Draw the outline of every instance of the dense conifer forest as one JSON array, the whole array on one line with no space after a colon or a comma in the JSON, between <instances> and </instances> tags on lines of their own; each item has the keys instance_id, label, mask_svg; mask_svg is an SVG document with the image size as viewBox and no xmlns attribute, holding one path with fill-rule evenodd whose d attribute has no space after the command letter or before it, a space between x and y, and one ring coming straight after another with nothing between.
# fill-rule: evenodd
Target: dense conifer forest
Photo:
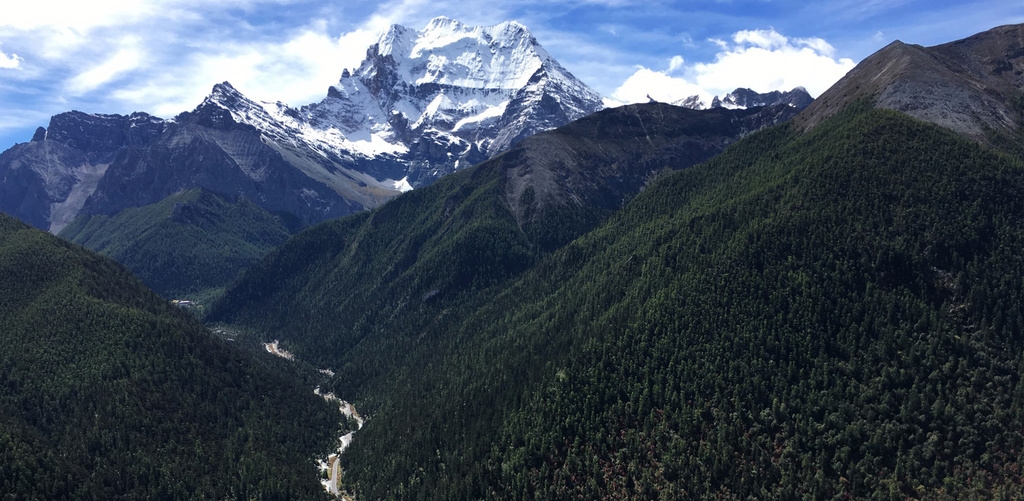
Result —
<instances>
[{"instance_id":1,"label":"dense conifer forest","mask_svg":"<svg viewBox=\"0 0 1024 501\"><path fill-rule=\"evenodd\" d=\"M636 155L620 143L617 154L574 165L581 173L607 159L663 174L620 208L608 199L568 196L573 203L539 203L546 194L529 185L515 198L516 176L555 143L541 141L398 198L378 209L321 224L301 232L242 274L213 307L210 320L229 323L229 332L281 340L303 363L255 356L205 331L191 316L170 306L115 263L7 218L0 219L0 336L7 349L0 358L0 490L26 498L290 499L323 497L312 462L333 448L341 426L338 414L309 390L323 379L311 366L333 369L326 386L370 417L342 458L344 488L361 499L1016 498L1023 496L1024 262L1024 163L1015 148L985 145L862 100L808 132L788 123L753 134L706 163L688 169L670 141ZM79 220L67 230L111 254L182 256L264 241L243 257L252 261L292 230L271 215L197 191L107 219ZM169 238L173 243L150 254L118 246L135 239L152 246ZM222 245L194 246L197 230L224 234ZM133 239L115 233L114 227L132 227ZM139 261L142 276L160 260Z\"/></svg>"},{"instance_id":2,"label":"dense conifer forest","mask_svg":"<svg viewBox=\"0 0 1024 501\"><path fill-rule=\"evenodd\" d=\"M293 365L269 356L257 357L211 335L196 320L147 289L122 265L0 214L0 402L0 491L5 499L318 499L326 496L316 477L315 459L334 448L340 425L337 410L312 393L313 380Z\"/></svg>"},{"instance_id":3,"label":"dense conifer forest","mask_svg":"<svg viewBox=\"0 0 1024 501\"><path fill-rule=\"evenodd\" d=\"M343 355L336 388L372 416L343 459L348 487L366 499L671 499L681 497L940 498L1021 497L1020 455L1024 441L1021 332L1024 271L1016 250L1024 247L1024 166L1020 160L894 112L873 110L863 101L805 135L787 124L753 135L707 163L658 180L598 228L549 255L524 252L520 271L479 285L461 301L431 310L429 297L405 294L373 298L413 314L373 322L374 343L358 342ZM337 245L358 230L368 239L366 220L390 221L385 208L308 230L289 245ZM330 259L306 266L295 257L286 272L297 284L330 270ZM460 270L487 270L495 256L484 251L463 256ZM323 327L327 337L358 331L350 323ZM345 291L318 284L324 306ZM513 250L514 246L492 246L478 233L471 248ZM260 297L258 276L249 271L247 293ZM501 220L502 207L492 207L480 221ZM291 342L302 353L318 346L298 338ZM281 266L285 253L272 255L262 266ZM446 200L422 189L425 204ZM421 247L408 243L404 254L413 256ZM511 219L504 234L517 238ZM432 238L459 238L453 231Z\"/></svg>"},{"instance_id":4,"label":"dense conifer forest","mask_svg":"<svg viewBox=\"0 0 1024 501\"><path fill-rule=\"evenodd\" d=\"M547 54L524 88L498 106L473 101L474 112L453 124L476 143L440 132L454 95L445 90L412 126L404 113L417 94L465 87L440 83L446 58L417 41L414 52L430 60L428 79L404 83L411 30L396 25L370 49L358 75L347 70L323 103L297 109L251 101L223 83L196 111L165 122L146 115L58 114L27 143L5 151L5 201L39 225L59 229L75 211L93 208L54 236L0 213L0 500L327 500L1024 499L1024 46L1024 26L1006 26L931 48L895 41L857 65L805 109L787 103L746 107L755 91L740 88L705 111L652 102L611 108L525 139L480 164L437 178L509 138L482 139L485 129L519 127L534 92L575 83ZM753 41L834 55L824 39L789 39L773 30L737 32L720 59ZM567 122L571 93L543 93L535 101L542 120L517 135ZM247 199L194 188L144 207L129 207L214 179L281 213L271 213ZM437 182L393 198L393 189L428 173ZM416 88L412 95L377 103L351 89L401 93ZM143 149L147 137L182 127L185 135L161 136L170 147ZM303 228L304 222L367 207L377 208ZM401 176L377 177L408 152ZM167 299L194 299L205 307L184 311ZM402 143L389 150L387 122ZM446 17L428 26L464 26ZM522 34L524 26L507 22L502 30ZM484 61L470 50L457 59Z\"/></svg>"},{"instance_id":5,"label":"dense conifer forest","mask_svg":"<svg viewBox=\"0 0 1024 501\"><path fill-rule=\"evenodd\" d=\"M195 298L203 303L216 297L242 270L256 262L272 249L281 244L297 229L297 222L272 215L243 197L229 200L219 195L197 188L174 194L156 204L124 210L113 216L102 215L80 216L60 232L60 236L114 259L126 266L148 286L168 299Z\"/></svg>"}]
</instances>

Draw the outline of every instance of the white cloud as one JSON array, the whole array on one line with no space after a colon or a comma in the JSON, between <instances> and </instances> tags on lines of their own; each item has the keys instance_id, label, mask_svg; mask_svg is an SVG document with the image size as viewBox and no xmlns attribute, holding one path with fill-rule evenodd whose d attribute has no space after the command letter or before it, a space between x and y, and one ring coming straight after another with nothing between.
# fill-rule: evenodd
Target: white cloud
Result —
<instances>
[{"instance_id":1,"label":"white cloud","mask_svg":"<svg viewBox=\"0 0 1024 501\"><path fill-rule=\"evenodd\" d=\"M360 28L339 36L328 36L326 21L315 20L283 40L258 43L222 43L197 52L178 64L189 71L149 71L111 94L114 99L129 104L135 109L143 109L159 116L170 116L194 108L210 91L214 84L227 81L244 94L255 99L267 101L281 101L297 106L320 100L327 94L327 87L338 81L344 68L356 68L365 56L366 48L377 39L379 32Z\"/></svg>"},{"instance_id":2,"label":"white cloud","mask_svg":"<svg viewBox=\"0 0 1024 501\"><path fill-rule=\"evenodd\" d=\"M0 51L0 69L20 69L21 67L22 58L15 54L8 55L2 51Z\"/></svg>"},{"instance_id":3,"label":"white cloud","mask_svg":"<svg viewBox=\"0 0 1024 501\"><path fill-rule=\"evenodd\" d=\"M0 27L24 31L32 31L55 27L68 29L84 35L97 28L108 27L130 26L144 22L149 19L181 20L199 20L203 11L235 9L245 10L260 4L288 4L290 0L218 0L214 3L207 0L111 0L93 1L71 0L47 0L44 6L33 5L5 8L0 19Z\"/></svg>"},{"instance_id":4,"label":"white cloud","mask_svg":"<svg viewBox=\"0 0 1024 501\"><path fill-rule=\"evenodd\" d=\"M674 55L670 60L668 71L668 73L673 73L682 68L685 61L683 57L679 55Z\"/></svg>"},{"instance_id":5,"label":"white cloud","mask_svg":"<svg viewBox=\"0 0 1024 501\"><path fill-rule=\"evenodd\" d=\"M709 40L721 48L712 62L700 62L683 67L681 59L672 58L667 71L662 71L640 68L613 92L612 98L626 102L644 102L647 95L659 101L672 102L698 94L706 103L709 96L722 95L741 87L763 92L778 90L787 91L802 85L813 96L818 96L856 65L850 58L835 58L835 49L822 38L790 38L771 30L745 30L734 33L732 45L722 40Z\"/></svg>"},{"instance_id":6,"label":"white cloud","mask_svg":"<svg viewBox=\"0 0 1024 501\"><path fill-rule=\"evenodd\" d=\"M706 102L710 102L712 96L707 91L696 85L687 81L683 78L670 76L666 73L641 67L620 86L613 94L611 98L617 101L625 103L637 103L646 102L652 99L661 102L674 102L695 95L701 96Z\"/></svg>"},{"instance_id":7,"label":"white cloud","mask_svg":"<svg viewBox=\"0 0 1024 501\"><path fill-rule=\"evenodd\" d=\"M786 47L789 42L787 38L773 30L745 30L737 32L732 36L735 43L741 45L748 44L765 49L772 50Z\"/></svg>"}]
</instances>

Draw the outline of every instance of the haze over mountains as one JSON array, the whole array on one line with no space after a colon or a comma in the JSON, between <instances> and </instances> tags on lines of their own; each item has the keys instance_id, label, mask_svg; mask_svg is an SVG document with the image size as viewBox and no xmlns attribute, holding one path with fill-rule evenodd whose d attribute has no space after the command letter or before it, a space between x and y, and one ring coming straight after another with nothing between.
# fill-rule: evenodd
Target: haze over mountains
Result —
<instances>
[{"instance_id":1,"label":"haze over mountains","mask_svg":"<svg viewBox=\"0 0 1024 501\"><path fill-rule=\"evenodd\" d=\"M50 129L0 155L0 174L21 211L58 208L39 220L52 231L55 214L79 214L61 233L137 266L206 279L185 260L159 260L160 250L178 254L198 236L215 244L193 260L242 274L201 287L226 287L205 317L234 341L196 341L198 324L164 306L110 260L0 217L0 322L16 349L0 360L6 378L3 435L2 485L43 497L78 492L139 496L180 493L199 487L207 497L314 497L312 460L343 427L299 390L314 383L354 404L367 419L340 458L343 491L359 499L1012 498L1024 497L1024 303L1019 249L1024 248L1024 106L1024 26L1006 26L930 49L895 42L869 58L804 110L806 92L758 94L741 88L712 102L650 103L605 109L516 23L474 29L440 17L420 31L393 26L320 102L298 109L252 101L223 83L199 107L172 120L70 113L53 118ZM70 407L96 430L67 458L45 452L71 435L53 410ZM129 382L176 381L196 414L139 397ZM168 414L155 449L129 461L124 444ZM117 405L89 406L87 387L112 382L107 401L126 402L143 419L127 421ZM103 474L80 487L53 472L53 464ZM268 360L246 349L272 340L293 358ZM37 324L60 334L58 358L32 335ZM84 387L59 370L80 358L101 369L76 372ZM208 416L216 433L194 435L196 417ZM210 374L221 390L196 388L194 375ZM184 447L165 438L173 430L191 438ZM195 455L204 466L193 472L182 459ZM290 464L272 475L256 464ZM271 405L286 396L295 415ZM112 474L121 463L137 465L120 478ZM79 351L108 341L111 350Z\"/></svg>"}]
</instances>

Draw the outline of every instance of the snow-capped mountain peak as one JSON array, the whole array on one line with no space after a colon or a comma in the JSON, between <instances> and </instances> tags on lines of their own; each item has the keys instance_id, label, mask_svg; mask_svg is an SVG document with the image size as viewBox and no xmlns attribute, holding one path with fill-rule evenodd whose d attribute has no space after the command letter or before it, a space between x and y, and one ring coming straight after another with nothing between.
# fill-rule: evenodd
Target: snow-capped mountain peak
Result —
<instances>
[{"instance_id":1,"label":"snow-capped mountain peak","mask_svg":"<svg viewBox=\"0 0 1024 501\"><path fill-rule=\"evenodd\" d=\"M393 24L367 51L366 58L354 72L345 71L323 101L301 108L302 116L315 128L333 128L346 136L375 137L384 142L402 145L416 159L408 163L411 168L403 172L386 172L388 179L408 178L415 184L422 184L460 167L468 166L504 150L527 135L559 126L605 107L600 96L568 72L545 51L525 26L514 20L486 27L469 26L451 18L437 17L420 30Z\"/></svg>"},{"instance_id":2,"label":"snow-capped mountain peak","mask_svg":"<svg viewBox=\"0 0 1024 501\"><path fill-rule=\"evenodd\" d=\"M368 52L366 60L356 73L365 78L372 78L387 67L403 84L412 85L436 84L479 89L510 89L523 87L532 75L550 58L525 26L513 20L488 27L473 27L445 17L439 17L430 21L423 30L414 30L395 24L382 35Z\"/></svg>"},{"instance_id":3,"label":"snow-capped mountain peak","mask_svg":"<svg viewBox=\"0 0 1024 501\"><path fill-rule=\"evenodd\" d=\"M355 71L344 70L323 100L295 110L282 103L259 102L248 98L226 82L216 85L210 95L191 115L213 126L231 126L231 122L255 127L269 143L289 157L296 151L314 151L319 159L305 157L303 170L316 179L335 178L339 166L354 178L357 171L368 178L358 181L366 185L391 189L399 179L404 181L403 187L423 185L447 173L479 162L504 150L528 135L562 125L604 108L602 98L565 69L544 50L525 26L515 20L484 27L468 26L456 20L438 16L420 30L393 25L367 49L366 58Z\"/></svg>"}]
</instances>

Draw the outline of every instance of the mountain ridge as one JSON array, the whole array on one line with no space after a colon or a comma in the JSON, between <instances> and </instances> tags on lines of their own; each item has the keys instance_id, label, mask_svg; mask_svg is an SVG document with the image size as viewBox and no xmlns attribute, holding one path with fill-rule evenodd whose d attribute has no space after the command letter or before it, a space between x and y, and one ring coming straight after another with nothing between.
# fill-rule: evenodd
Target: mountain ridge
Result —
<instances>
[{"instance_id":1,"label":"mountain ridge","mask_svg":"<svg viewBox=\"0 0 1024 501\"><path fill-rule=\"evenodd\" d=\"M907 44L897 40L865 59L810 105L795 121L804 129L810 129L856 100L866 97L875 99L875 106L900 111L914 117L946 127L974 140L983 141L997 140L992 134L1015 138L1024 119L1021 94L1024 85L1024 25L1005 25L956 41L929 47Z\"/></svg>"},{"instance_id":2,"label":"mountain ridge","mask_svg":"<svg viewBox=\"0 0 1024 501\"><path fill-rule=\"evenodd\" d=\"M720 107L724 107L732 109L762 106L771 106L779 104L788 104L802 110L811 104L814 100L804 87L797 87L789 91L772 91L765 93L759 93L748 88L738 88L723 96L714 96L710 104L703 102L698 94L673 102L672 104L693 109L704 109Z\"/></svg>"},{"instance_id":3,"label":"mountain ridge","mask_svg":"<svg viewBox=\"0 0 1024 501\"><path fill-rule=\"evenodd\" d=\"M257 261L274 247L284 242L297 229L294 224L266 212L241 195L233 200L199 188L173 194L155 204L124 210L113 216L99 215L78 217L57 235L114 259L133 271L140 280L163 297L170 299L190 298L201 304L206 304L206 296L230 282L240 271Z\"/></svg>"},{"instance_id":4,"label":"mountain ridge","mask_svg":"<svg viewBox=\"0 0 1024 501\"><path fill-rule=\"evenodd\" d=\"M604 110L559 128L531 136L504 153L464 171L447 176L430 186L408 193L375 210L327 222L304 230L245 272L213 307L208 320L241 323L289 343L295 354L326 366L339 363L325 357L367 346L385 332L408 330L476 292L508 281L543 256L593 228L654 179L673 168L686 168L713 156L748 133L793 116L797 111L788 105L746 110L692 110L665 104L653 103ZM399 318L404 319L401 326L389 324ZM302 326L289 323L303 317ZM331 346L311 347L321 342Z\"/></svg>"}]
</instances>

